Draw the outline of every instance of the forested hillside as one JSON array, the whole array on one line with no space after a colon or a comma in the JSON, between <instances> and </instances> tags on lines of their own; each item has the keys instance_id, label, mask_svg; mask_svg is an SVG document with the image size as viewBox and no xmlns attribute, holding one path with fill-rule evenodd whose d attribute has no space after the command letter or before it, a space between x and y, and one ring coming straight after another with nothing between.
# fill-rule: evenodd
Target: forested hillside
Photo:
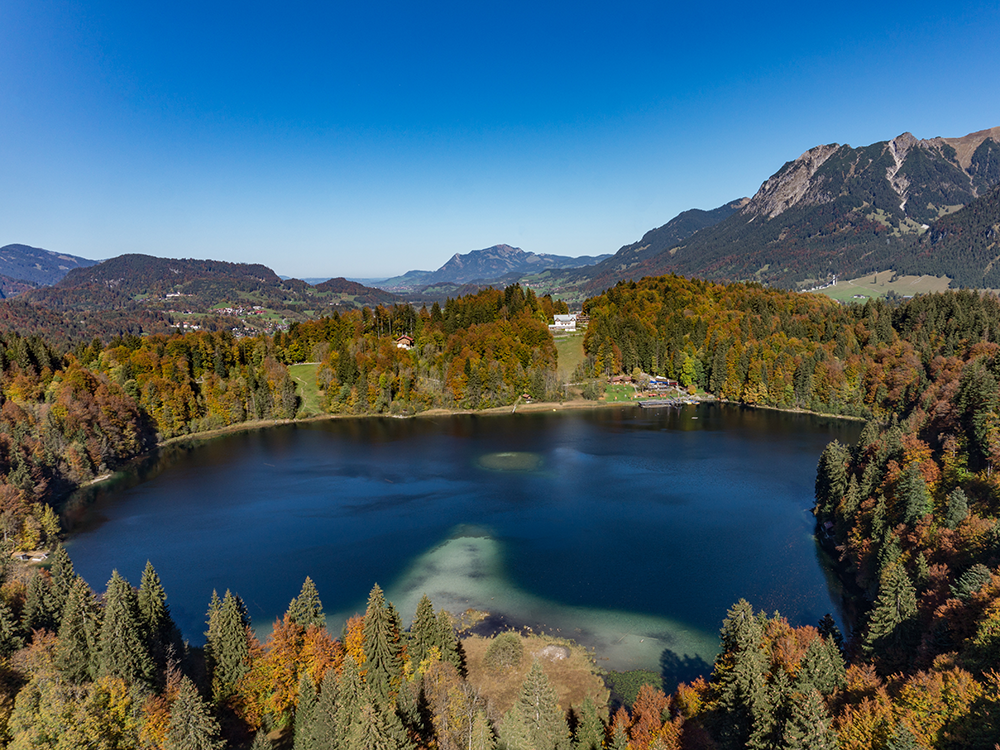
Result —
<instances>
[{"instance_id":1,"label":"forested hillside","mask_svg":"<svg viewBox=\"0 0 1000 750\"><path fill-rule=\"evenodd\" d=\"M815 506L818 539L836 559L856 621L845 640L829 616L815 626L791 627L778 613L766 614L738 601L722 624L720 653L710 675L667 694L647 684L629 707L560 703L544 660L532 664L512 705L500 705L480 690L482 672L472 673L449 617L422 600L409 631L376 586L364 614L351 619L338 640L327 631L318 593L309 579L263 644L253 634L245 606L232 591L207 603L205 649L185 647L170 617L166 593L149 565L137 590L115 573L100 596L75 575L66 551L58 547L48 569L0 564L0 734L11 748L272 748L266 733L295 748L606 748L638 750L696 748L992 748L1000 739L1000 483L1000 303L992 296L967 291L844 308L818 296L665 277L620 285L589 301L588 366L604 374L635 368L669 375L744 403L816 408L868 417L857 446L829 445L818 462ZM273 338L202 332L96 341L63 353L39 338L5 334L0 343L4 545L6 550L54 544L59 522L45 501L149 448L160 437L262 417L293 416L299 406L285 364L314 360L326 408L339 413L400 413L434 405L485 406L549 385L556 354L543 319L563 306L515 286L458 299L429 310L375 307L300 324ZM504 670L523 660L518 638L497 635L476 670ZM395 345L403 334L413 338L411 350Z\"/></svg>"}]
</instances>

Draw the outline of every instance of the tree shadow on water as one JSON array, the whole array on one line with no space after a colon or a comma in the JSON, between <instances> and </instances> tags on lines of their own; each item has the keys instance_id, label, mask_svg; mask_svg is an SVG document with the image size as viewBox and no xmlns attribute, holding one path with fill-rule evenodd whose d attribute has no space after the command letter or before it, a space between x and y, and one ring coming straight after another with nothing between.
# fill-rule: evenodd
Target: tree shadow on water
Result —
<instances>
[{"instance_id":1,"label":"tree shadow on water","mask_svg":"<svg viewBox=\"0 0 1000 750\"><path fill-rule=\"evenodd\" d=\"M707 677L712 669L712 665L697 655L692 656L680 655L669 649L665 649L662 653L660 659L660 670L662 681L662 688L668 695L676 689L677 685L683 682L690 682L701 676Z\"/></svg>"}]
</instances>

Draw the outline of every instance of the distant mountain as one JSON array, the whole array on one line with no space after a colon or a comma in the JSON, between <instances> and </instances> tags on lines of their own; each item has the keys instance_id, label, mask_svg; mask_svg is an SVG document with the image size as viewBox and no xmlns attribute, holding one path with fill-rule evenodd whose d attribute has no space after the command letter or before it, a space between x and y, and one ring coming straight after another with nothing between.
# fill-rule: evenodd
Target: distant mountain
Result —
<instances>
[{"instance_id":1,"label":"distant mountain","mask_svg":"<svg viewBox=\"0 0 1000 750\"><path fill-rule=\"evenodd\" d=\"M74 268L93 266L98 262L67 254L62 254L21 244L10 244L0 248L0 274L14 280L30 282L32 286L55 284Z\"/></svg>"},{"instance_id":2,"label":"distant mountain","mask_svg":"<svg viewBox=\"0 0 1000 750\"><path fill-rule=\"evenodd\" d=\"M592 265L611 256L607 255L573 257L533 253L501 243L485 249L472 251L466 254L456 254L436 271L410 271L401 276L388 279L380 284L380 288L392 291L411 291L420 287L443 283L465 284L473 282L487 283L512 274L532 274L548 269L566 269Z\"/></svg>"},{"instance_id":3,"label":"distant mountain","mask_svg":"<svg viewBox=\"0 0 1000 750\"><path fill-rule=\"evenodd\" d=\"M0 299L15 297L29 290L36 288L37 284L22 280L0 275Z\"/></svg>"},{"instance_id":4,"label":"distant mountain","mask_svg":"<svg viewBox=\"0 0 1000 750\"><path fill-rule=\"evenodd\" d=\"M902 273L918 273L932 275L946 275L952 278L953 286L960 287L1000 289L1000 201L1000 183L991 190L959 211L941 218L915 242L911 254L901 259L895 268Z\"/></svg>"},{"instance_id":5,"label":"distant mountain","mask_svg":"<svg viewBox=\"0 0 1000 750\"><path fill-rule=\"evenodd\" d=\"M917 139L907 132L892 140L858 148L835 144L817 146L780 168L739 210L717 224L700 229L685 240L631 263L629 245L599 267L585 272L589 289L601 288L618 279L672 273L722 280L753 279L790 288L811 279L822 279L833 273L845 276L860 275L911 261L918 240L934 223L989 192L1000 180L1000 127L957 138Z\"/></svg>"},{"instance_id":6,"label":"distant mountain","mask_svg":"<svg viewBox=\"0 0 1000 750\"><path fill-rule=\"evenodd\" d=\"M390 305L401 301L396 295L381 289L369 287L357 282L348 280L342 277L336 277L314 285L317 292L327 292L352 298L355 303L366 306Z\"/></svg>"}]
</instances>

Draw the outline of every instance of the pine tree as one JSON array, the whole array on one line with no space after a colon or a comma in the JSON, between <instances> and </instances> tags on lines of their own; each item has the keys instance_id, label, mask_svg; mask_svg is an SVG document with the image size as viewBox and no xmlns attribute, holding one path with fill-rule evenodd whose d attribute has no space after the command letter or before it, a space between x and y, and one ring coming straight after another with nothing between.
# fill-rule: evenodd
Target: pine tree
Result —
<instances>
[{"instance_id":1,"label":"pine tree","mask_svg":"<svg viewBox=\"0 0 1000 750\"><path fill-rule=\"evenodd\" d=\"M0 658L6 658L22 647L23 643L19 626L12 611L4 600L0 597Z\"/></svg>"},{"instance_id":2,"label":"pine tree","mask_svg":"<svg viewBox=\"0 0 1000 750\"><path fill-rule=\"evenodd\" d=\"M24 607L22 611L22 627L25 632L30 633L34 630L42 629L54 631L58 628L58 608L56 596L51 584L51 579L47 573L36 570L29 580Z\"/></svg>"},{"instance_id":3,"label":"pine tree","mask_svg":"<svg viewBox=\"0 0 1000 750\"><path fill-rule=\"evenodd\" d=\"M869 621L868 630L862 645L865 652L870 655L877 654L886 664L888 671L900 666L899 662L906 659L906 651L911 644L914 629L913 626L917 610L915 589L904 567L900 563L889 567L881 578L878 597L876 601Z\"/></svg>"},{"instance_id":4,"label":"pine tree","mask_svg":"<svg viewBox=\"0 0 1000 750\"><path fill-rule=\"evenodd\" d=\"M557 695L544 671L540 661L536 659L527 673L516 703L521 708L521 715L534 747L554 748L558 750L566 750L570 747L569 732L562 712L559 708Z\"/></svg>"},{"instance_id":5,"label":"pine tree","mask_svg":"<svg viewBox=\"0 0 1000 750\"><path fill-rule=\"evenodd\" d=\"M574 750L601 750L603 746L603 741L605 734L605 728L592 699L588 696L584 701L579 712L579 722L577 726L574 746Z\"/></svg>"},{"instance_id":6,"label":"pine tree","mask_svg":"<svg viewBox=\"0 0 1000 750\"><path fill-rule=\"evenodd\" d=\"M295 712L294 723L294 750L324 750L325 746L317 744L314 737L314 728L318 711L318 703L316 689L309 674L304 672L300 677L298 693L298 701Z\"/></svg>"},{"instance_id":7,"label":"pine tree","mask_svg":"<svg viewBox=\"0 0 1000 750\"><path fill-rule=\"evenodd\" d=\"M944 521L946 526L950 529L955 529L969 515L968 501L967 497L961 487L956 487L948 497L948 504Z\"/></svg>"},{"instance_id":8,"label":"pine tree","mask_svg":"<svg viewBox=\"0 0 1000 750\"><path fill-rule=\"evenodd\" d=\"M154 673L154 666L143 637L141 620L136 593L125 579L115 569L107 587L102 625L99 642L98 674L119 677L129 683L140 681L151 683Z\"/></svg>"},{"instance_id":9,"label":"pine tree","mask_svg":"<svg viewBox=\"0 0 1000 750\"><path fill-rule=\"evenodd\" d=\"M428 657L432 648L436 647L441 651L443 645L441 630L430 600L425 593L418 603L410 629L407 644L408 655L412 661L414 669Z\"/></svg>"},{"instance_id":10,"label":"pine tree","mask_svg":"<svg viewBox=\"0 0 1000 750\"><path fill-rule=\"evenodd\" d=\"M906 523L913 524L932 510L931 499L923 476L920 471L919 463L913 462L903 473L898 486L899 496L904 505L904 519Z\"/></svg>"},{"instance_id":11,"label":"pine tree","mask_svg":"<svg viewBox=\"0 0 1000 750\"><path fill-rule=\"evenodd\" d=\"M482 710L478 710L475 714L472 725L469 746L470 750L495 750L496 746L494 735L485 714Z\"/></svg>"},{"instance_id":12,"label":"pine tree","mask_svg":"<svg viewBox=\"0 0 1000 750\"><path fill-rule=\"evenodd\" d=\"M322 682L314 714L310 735L313 742L320 748L336 748L340 747L341 736L338 731L338 715L341 709L340 703L338 699L338 677L335 669L329 669ZM353 663L353 659L346 657L344 663L346 672L348 662Z\"/></svg>"},{"instance_id":13,"label":"pine tree","mask_svg":"<svg viewBox=\"0 0 1000 750\"><path fill-rule=\"evenodd\" d=\"M848 477L847 468L850 458L848 450L839 441L835 440L827 445L820 457L815 488L816 506L822 515L829 515L844 496L848 488Z\"/></svg>"},{"instance_id":14,"label":"pine tree","mask_svg":"<svg viewBox=\"0 0 1000 750\"><path fill-rule=\"evenodd\" d=\"M828 612L820 621L818 625L818 630L820 635L829 642L831 640L840 653L843 651L844 640L840 629L837 625L832 615Z\"/></svg>"},{"instance_id":15,"label":"pine tree","mask_svg":"<svg viewBox=\"0 0 1000 750\"><path fill-rule=\"evenodd\" d=\"M764 624L754 613L750 604L742 599L728 611L721 632L723 654L717 659L712 678L713 690L718 708L715 715L719 745L724 748L745 748L753 736L760 736L773 724L767 682L769 667L768 658L763 648Z\"/></svg>"},{"instance_id":16,"label":"pine tree","mask_svg":"<svg viewBox=\"0 0 1000 750\"><path fill-rule=\"evenodd\" d=\"M249 750L273 750L273 744L268 737L266 732L262 727L256 734ZM325 747L334 748L333 744Z\"/></svg>"},{"instance_id":17,"label":"pine tree","mask_svg":"<svg viewBox=\"0 0 1000 750\"><path fill-rule=\"evenodd\" d=\"M88 585L81 577L77 577L67 601L58 635L58 644L55 657L55 664L62 674L73 683L81 684L96 677L99 667L99 645L102 627L101 611L96 598Z\"/></svg>"},{"instance_id":18,"label":"pine tree","mask_svg":"<svg viewBox=\"0 0 1000 750\"><path fill-rule=\"evenodd\" d=\"M365 682L372 694L373 699L385 705L393 705L402 673L402 666L400 662L400 635L394 610L387 607L380 587L376 584L371 591L364 619L363 634L363 647L366 659L365 664Z\"/></svg>"},{"instance_id":19,"label":"pine tree","mask_svg":"<svg viewBox=\"0 0 1000 750\"><path fill-rule=\"evenodd\" d=\"M290 602L287 614L292 621L304 628L315 626L320 628L325 627L326 620L318 593L314 583L311 578L307 576L303 584L300 594Z\"/></svg>"},{"instance_id":20,"label":"pine tree","mask_svg":"<svg viewBox=\"0 0 1000 750\"><path fill-rule=\"evenodd\" d=\"M537 750L524 713L524 709L518 701L511 708L502 718L498 727L499 742L498 746L500 750Z\"/></svg>"},{"instance_id":21,"label":"pine tree","mask_svg":"<svg viewBox=\"0 0 1000 750\"><path fill-rule=\"evenodd\" d=\"M819 693L813 689L803 694L798 692L792 696L790 713L782 734L783 747L789 750L837 750L839 746L837 736L832 727L832 719Z\"/></svg>"},{"instance_id":22,"label":"pine tree","mask_svg":"<svg viewBox=\"0 0 1000 750\"><path fill-rule=\"evenodd\" d=\"M438 612L439 637L442 661L450 664L456 668L461 676L466 676L466 665L461 643L456 634L449 613L443 609Z\"/></svg>"},{"instance_id":23,"label":"pine tree","mask_svg":"<svg viewBox=\"0 0 1000 750\"><path fill-rule=\"evenodd\" d=\"M226 744L220 740L220 726L210 712L208 706L198 693L193 683L187 677L183 677L177 697L172 706L169 724L163 750L221 750Z\"/></svg>"},{"instance_id":24,"label":"pine tree","mask_svg":"<svg viewBox=\"0 0 1000 750\"><path fill-rule=\"evenodd\" d=\"M830 694L835 688L842 687L845 683L846 668L838 649L834 643L819 637L810 642L802 659L794 683L794 690L802 694L815 689L824 695Z\"/></svg>"},{"instance_id":25,"label":"pine tree","mask_svg":"<svg viewBox=\"0 0 1000 750\"><path fill-rule=\"evenodd\" d=\"M361 710L363 704L370 702L370 696L366 686L363 682L356 663L353 658L348 656L344 660L341 673L337 681L335 734L339 742L344 743L353 725L360 720ZM321 698L326 706L326 702L321 693Z\"/></svg>"},{"instance_id":26,"label":"pine tree","mask_svg":"<svg viewBox=\"0 0 1000 750\"><path fill-rule=\"evenodd\" d=\"M170 649L178 639L178 632L169 612L166 602L166 593L156 572L151 563L147 561L142 577L138 593L138 603L148 647L156 663L162 668L166 663Z\"/></svg>"},{"instance_id":27,"label":"pine tree","mask_svg":"<svg viewBox=\"0 0 1000 750\"><path fill-rule=\"evenodd\" d=\"M56 618L60 621L71 590L77 577L70 557L63 545L59 543L53 553L50 568L52 592L56 613Z\"/></svg>"},{"instance_id":28,"label":"pine tree","mask_svg":"<svg viewBox=\"0 0 1000 750\"><path fill-rule=\"evenodd\" d=\"M249 669L249 646L247 638L247 630L250 624L245 606L240 598L228 590L220 603L216 606L217 595L213 594L213 602L210 606L206 648L206 659L212 686L212 700L219 705L232 695L237 682Z\"/></svg>"},{"instance_id":29,"label":"pine tree","mask_svg":"<svg viewBox=\"0 0 1000 750\"><path fill-rule=\"evenodd\" d=\"M911 730L905 725L901 723L896 726L895 730L886 745L886 750L921 750L921 746L917 741Z\"/></svg>"}]
</instances>

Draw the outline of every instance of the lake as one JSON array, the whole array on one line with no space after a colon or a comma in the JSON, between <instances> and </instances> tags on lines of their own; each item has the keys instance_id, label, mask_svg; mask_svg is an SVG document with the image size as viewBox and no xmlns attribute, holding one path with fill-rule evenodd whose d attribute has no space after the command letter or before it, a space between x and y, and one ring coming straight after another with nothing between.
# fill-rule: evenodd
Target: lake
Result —
<instances>
[{"instance_id":1,"label":"lake","mask_svg":"<svg viewBox=\"0 0 1000 750\"><path fill-rule=\"evenodd\" d=\"M335 635L352 613L363 612L370 587L378 581L408 624L422 592L455 613L471 608L490 612L490 625L526 626L574 639L594 649L598 665L613 669L650 668L684 679L711 664L725 611L741 597L769 613L779 609L795 625L815 623L828 611L839 619L839 598L814 540L811 509L816 462L827 441L855 442L861 423L728 405L706 404L648 411L629 406L578 411L408 419L364 418L303 423L229 435L196 444L171 447L74 502L74 530L67 546L79 574L101 591L115 568L137 586L148 558L163 580L173 617L191 643L201 644L212 589L241 594L262 634L283 613L308 574L315 581Z\"/></svg>"}]
</instances>

